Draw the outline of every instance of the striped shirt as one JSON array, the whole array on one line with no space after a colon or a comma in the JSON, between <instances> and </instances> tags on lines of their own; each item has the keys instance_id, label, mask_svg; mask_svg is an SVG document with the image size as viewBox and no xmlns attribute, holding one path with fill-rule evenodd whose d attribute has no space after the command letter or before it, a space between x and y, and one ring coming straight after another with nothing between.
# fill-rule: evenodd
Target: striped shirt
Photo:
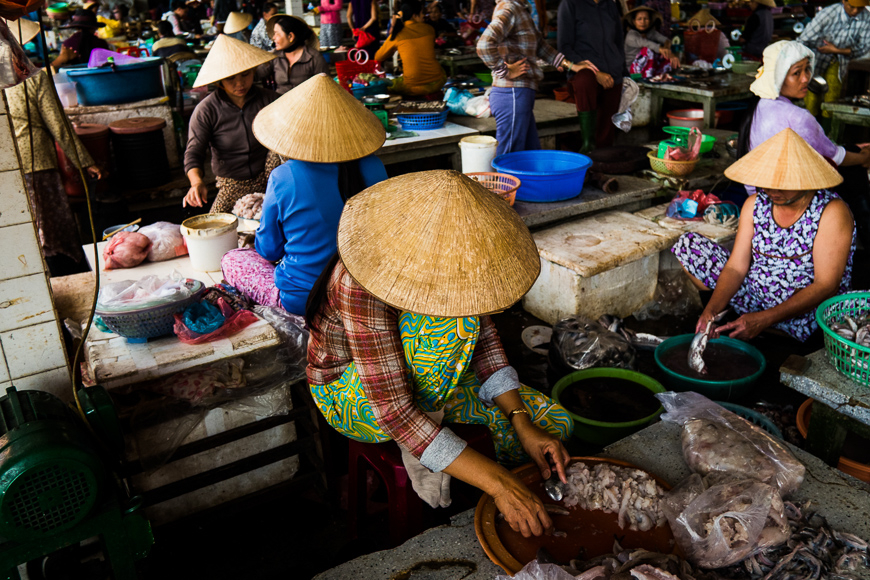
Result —
<instances>
[{"instance_id":1,"label":"striped shirt","mask_svg":"<svg viewBox=\"0 0 870 580\"><path fill-rule=\"evenodd\" d=\"M477 54L493 72L493 86L507 88L518 87L536 89L539 81L544 78L543 72L537 63L538 57L558 68L562 63L564 56L549 45L538 30L524 2L517 0L500 0L497 4L490 24L479 38L477 45ZM525 75L513 80L507 78L508 71L507 64L521 61L524 57L530 69Z\"/></svg>"},{"instance_id":2,"label":"striped shirt","mask_svg":"<svg viewBox=\"0 0 870 580\"><path fill-rule=\"evenodd\" d=\"M393 439L416 457L430 470L439 471L451 463L466 445L448 429L436 424L414 404L414 391L411 372L406 361L399 329L399 310L387 305L370 294L355 281L339 259L326 285L325 295L310 323L307 376L310 384L325 385L339 379L350 364L354 362L377 424ZM480 319L480 333L469 365L481 383L480 398L487 404L492 404L492 399L519 386L516 371L510 366L491 318L483 315Z\"/></svg>"},{"instance_id":3,"label":"striped shirt","mask_svg":"<svg viewBox=\"0 0 870 580\"><path fill-rule=\"evenodd\" d=\"M839 63L839 74L841 81L846 77L849 61L862 56L870 50L870 13L862 8L856 17L851 17L846 13L842 4L838 2L819 11L797 40L812 49L816 54L814 75L823 75L836 56ZM851 55L844 55L824 54L818 51L818 47L822 45L822 41L826 41L840 49L851 48Z\"/></svg>"}]
</instances>

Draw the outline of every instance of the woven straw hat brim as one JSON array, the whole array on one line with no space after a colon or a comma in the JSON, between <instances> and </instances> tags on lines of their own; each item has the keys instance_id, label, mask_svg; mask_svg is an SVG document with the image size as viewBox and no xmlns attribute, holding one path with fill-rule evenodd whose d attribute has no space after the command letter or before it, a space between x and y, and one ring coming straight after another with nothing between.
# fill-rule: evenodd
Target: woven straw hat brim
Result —
<instances>
[{"instance_id":1,"label":"woven straw hat brim","mask_svg":"<svg viewBox=\"0 0 870 580\"><path fill-rule=\"evenodd\" d=\"M251 23L253 19L253 15L248 13L231 12L228 17L224 25L223 32L226 34L234 34L246 29Z\"/></svg>"},{"instance_id":2,"label":"woven straw hat brim","mask_svg":"<svg viewBox=\"0 0 870 580\"><path fill-rule=\"evenodd\" d=\"M386 140L386 133L380 120L349 93L324 74L318 74L288 92L259 112L253 121L253 133L262 145L282 156L298 160L320 163L337 163L359 159L377 151Z\"/></svg>"},{"instance_id":3,"label":"woven straw hat brim","mask_svg":"<svg viewBox=\"0 0 870 580\"><path fill-rule=\"evenodd\" d=\"M775 0L754 0L759 4L761 4L769 7L774 8L776 7L776 3Z\"/></svg>"},{"instance_id":4,"label":"woven straw hat brim","mask_svg":"<svg viewBox=\"0 0 870 580\"><path fill-rule=\"evenodd\" d=\"M829 163L792 129L788 128L780 132L752 150L725 170L725 176L734 181L751 186L787 191L806 191L830 188L842 183L843 178Z\"/></svg>"},{"instance_id":5,"label":"woven straw hat brim","mask_svg":"<svg viewBox=\"0 0 870 580\"><path fill-rule=\"evenodd\" d=\"M277 55L262 50L247 43L222 34L217 37L213 46L209 52L198 74L193 87L196 88L207 85L243 72L275 59Z\"/></svg>"},{"instance_id":6,"label":"woven straw hat brim","mask_svg":"<svg viewBox=\"0 0 870 580\"><path fill-rule=\"evenodd\" d=\"M658 11L646 6L639 6L629 11L624 15L623 20L629 23L633 22L634 16L637 13L641 11L645 11L650 12L653 26L657 22L662 22L662 16Z\"/></svg>"},{"instance_id":7,"label":"woven straw hat brim","mask_svg":"<svg viewBox=\"0 0 870 580\"><path fill-rule=\"evenodd\" d=\"M40 25L33 21L22 18L14 21L6 20L7 26L10 32L21 45L25 45L38 35L40 30ZM19 37L19 25L21 34Z\"/></svg>"},{"instance_id":8,"label":"woven straw hat brim","mask_svg":"<svg viewBox=\"0 0 870 580\"><path fill-rule=\"evenodd\" d=\"M506 309L515 303L528 291L540 273L540 260L536 246L527 228L514 210L498 196L459 172L440 170L408 174L387 180L368 188L348 201L343 211L338 230L338 251L347 270L359 284L378 299L398 309L431 316L456 317L483 315Z\"/></svg>"}]
</instances>

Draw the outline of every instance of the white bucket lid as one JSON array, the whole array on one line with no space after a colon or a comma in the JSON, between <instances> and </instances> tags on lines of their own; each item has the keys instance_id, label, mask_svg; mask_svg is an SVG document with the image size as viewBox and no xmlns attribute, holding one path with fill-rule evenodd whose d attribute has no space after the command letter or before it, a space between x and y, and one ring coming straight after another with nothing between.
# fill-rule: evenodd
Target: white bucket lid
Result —
<instances>
[{"instance_id":1,"label":"white bucket lid","mask_svg":"<svg viewBox=\"0 0 870 580\"><path fill-rule=\"evenodd\" d=\"M485 148L496 147L498 143L495 137L483 135L473 135L462 138L459 142L460 149L464 146L470 148Z\"/></svg>"},{"instance_id":2,"label":"white bucket lid","mask_svg":"<svg viewBox=\"0 0 870 580\"><path fill-rule=\"evenodd\" d=\"M193 217L183 221L180 227L182 235L189 237L214 237L232 231L237 230L238 224L238 219L234 215L227 213L211 213Z\"/></svg>"}]
</instances>

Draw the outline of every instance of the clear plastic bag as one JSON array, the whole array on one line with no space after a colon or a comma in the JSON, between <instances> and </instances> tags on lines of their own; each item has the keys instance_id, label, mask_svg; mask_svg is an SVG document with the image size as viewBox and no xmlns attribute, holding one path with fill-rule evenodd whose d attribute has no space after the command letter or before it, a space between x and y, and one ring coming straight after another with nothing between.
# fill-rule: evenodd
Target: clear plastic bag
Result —
<instances>
[{"instance_id":1,"label":"clear plastic bag","mask_svg":"<svg viewBox=\"0 0 870 580\"><path fill-rule=\"evenodd\" d=\"M752 479L731 479L714 475L703 479L697 474L693 474L667 494L662 505L676 540L690 561L703 568L719 568L739 562L762 550L785 542L790 534L782 500L774 487Z\"/></svg>"},{"instance_id":2,"label":"clear plastic bag","mask_svg":"<svg viewBox=\"0 0 870 580\"><path fill-rule=\"evenodd\" d=\"M681 316L700 311L702 304L698 290L694 286L686 273L682 269L676 270L664 270L659 273L653 299L632 315L639 321L657 320L666 315Z\"/></svg>"},{"instance_id":3,"label":"clear plastic bag","mask_svg":"<svg viewBox=\"0 0 870 580\"><path fill-rule=\"evenodd\" d=\"M309 333L305 326L304 318L281 309L257 305L252 309L256 314L267 321L277 331L285 346L290 368L301 376L305 374L305 369L307 365L307 350Z\"/></svg>"},{"instance_id":4,"label":"clear plastic bag","mask_svg":"<svg viewBox=\"0 0 870 580\"><path fill-rule=\"evenodd\" d=\"M667 412L661 416L662 420L682 425L682 447L685 460L691 470L702 475L714 472L722 472L734 477L750 478L775 486L783 498L797 490L804 478L805 468L794 456L784 443L748 421L697 393L691 392L680 393L669 392L656 394Z\"/></svg>"},{"instance_id":5,"label":"clear plastic bag","mask_svg":"<svg viewBox=\"0 0 870 580\"><path fill-rule=\"evenodd\" d=\"M38 73L40 69L34 66L15 37L10 31L6 22L0 19L0 89L6 89L17 85ZM17 27L17 22L10 21L9 25ZM4 10L12 7L8 5L3 7Z\"/></svg>"},{"instance_id":6,"label":"clear plastic bag","mask_svg":"<svg viewBox=\"0 0 870 580\"><path fill-rule=\"evenodd\" d=\"M577 370L598 367L624 368L633 370L635 366L635 349L625 337L609 330L599 323L579 315L561 320L554 326L550 343L549 358L552 365L557 368L568 367Z\"/></svg>"},{"instance_id":7,"label":"clear plastic bag","mask_svg":"<svg viewBox=\"0 0 870 580\"><path fill-rule=\"evenodd\" d=\"M146 276L136 281L127 280L106 285L101 288L98 296L97 309L104 311L111 311L115 312L156 306L173 302L187 298L193 294L193 290L187 286L185 279L176 270L171 277Z\"/></svg>"},{"instance_id":8,"label":"clear plastic bag","mask_svg":"<svg viewBox=\"0 0 870 580\"><path fill-rule=\"evenodd\" d=\"M528 563L518 572L514 576L504 575L500 575L496 576L495 580L574 580L575 576L565 570L556 564L544 563L540 563L535 559Z\"/></svg>"},{"instance_id":9,"label":"clear plastic bag","mask_svg":"<svg viewBox=\"0 0 870 580\"><path fill-rule=\"evenodd\" d=\"M186 244L179 225L168 222L156 222L141 229L137 232L149 238L151 242L151 246L146 259L153 262L169 260L179 256L188 254Z\"/></svg>"}]
</instances>

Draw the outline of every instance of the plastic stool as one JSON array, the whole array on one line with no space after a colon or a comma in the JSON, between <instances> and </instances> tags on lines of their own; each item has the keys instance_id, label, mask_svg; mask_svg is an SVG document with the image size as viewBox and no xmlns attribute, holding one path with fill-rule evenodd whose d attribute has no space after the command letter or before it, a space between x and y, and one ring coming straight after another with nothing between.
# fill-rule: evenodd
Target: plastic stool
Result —
<instances>
[{"instance_id":1,"label":"plastic stool","mask_svg":"<svg viewBox=\"0 0 870 580\"><path fill-rule=\"evenodd\" d=\"M350 439L349 445L348 496L348 530L350 538L358 538L358 525L367 515L367 472L371 469L376 471L386 486L388 507L388 518L391 543L396 546L422 531L422 516L424 503L414 491L401 458L401 451L394 441L379 444L363 443ZM449 424L450 429L460 437L467 441L471 447L495 461L495 454L488 428L482 425Z\"/></svg>"}]
</instances>

